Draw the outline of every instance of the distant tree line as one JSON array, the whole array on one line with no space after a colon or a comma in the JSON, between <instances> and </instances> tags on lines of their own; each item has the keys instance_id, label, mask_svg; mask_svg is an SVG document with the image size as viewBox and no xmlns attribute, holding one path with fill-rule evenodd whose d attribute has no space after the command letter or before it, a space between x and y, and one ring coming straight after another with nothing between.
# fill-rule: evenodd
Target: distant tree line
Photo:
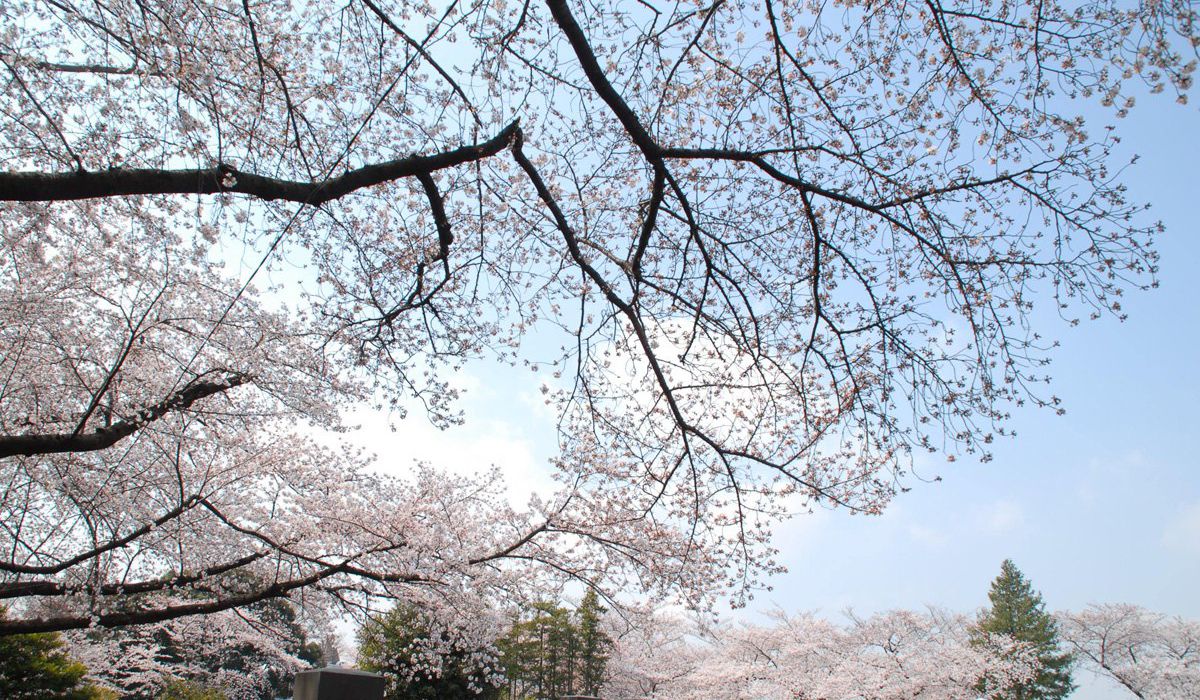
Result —
<instances>
[{"instance_id":1,"label":"distant tree line","mask_svg":"<svg viewBox=\"0 0 1200 700\"><path fill-rule=\"evenodd\" d=\"M517 622L508 636L500 641L499 646L506 676L506 698L513 700L546 700L573 695L598 696L605 681L605 673L612 642L601 626L601 617L605 611L594 591L589 591L574 611L549 602L533 605L527 616Z\"/></svg>"},{"instance_id":2,"label":"distant tree line","mask_svg":"<svg viewBox=\"0 0 1200 700\"><path fill-rule=\"evenodd\" d=\"M1140 699L1200 700L1200 622L1160 615L1132 605L1094 605L1081 612L1050 614L1040 594L1010 559L1005 561L989 592L989 605L974 618L934 609L924 613L892 611L838 625L809 614L775 616L771 626L744 624L705 628L666 618L645 619L615 641L596 593L589 591L576 606L543 599L496 621L499 638L488 644L461 632L470 619L439 620L419 603L401 604L368 619L358 633L358 664L387 678L386 700L553 700L577 696L621 700L728 700L747 697L828 698L839 700L956 700L966 697L994 700L1062 700L1073 691L1072 671L1080 667L1112 680ZM119 629L0 636L0 698L7 700L266 700L289 696L295 671L336 661L333 644L312 639L315 628L290 601L263 601L239 611Z\"/></svg>"},{"instance_id":3,"label":"distant tree line","mask_svg":"<svg viewBox=\"0 0 1200 700\"><path fill-rule=\"evenodd\" d=\"M924 612L890 611L838 624L811 614L777 614L765 625L745 623L705 626L665 615L645 621L614 648L603 700L739 700L747 698L858 700L1061 700L1074 690L1073 671L1080 668L1111 680L1142 700L1200 700L1200 621L1168 617L1131 605L1094 605L1081 612L1048 613L1041 595L1010 559L990 586L989 605L974 618L934 608Z\"/></svg>"}]
</instances>

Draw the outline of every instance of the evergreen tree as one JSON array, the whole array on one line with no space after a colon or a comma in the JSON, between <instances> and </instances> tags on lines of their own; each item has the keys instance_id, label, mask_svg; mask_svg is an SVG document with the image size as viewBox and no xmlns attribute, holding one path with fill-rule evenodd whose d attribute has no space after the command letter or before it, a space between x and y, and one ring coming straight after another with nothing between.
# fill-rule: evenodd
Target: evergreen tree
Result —
<instances>
[{"instance_id":1,"label":"evergreen tree","mask_svg":"<svg viewBox=\"0 0 1200 700\"><path fill-rule=\"evenodd\" d=\"M498 641L508 682L507 696L513 700L528 698L542 700L572 693L576 671L577 636L569 610L551 602L542 601L533 604L528 611L530 618L516 621L506 638Z\"/></svg>"},{"instance_id":2,"label":"evergreen tree","mask_svg":"<svg viewBox=\"0 0 1200 700\"><path fill-rule=\"evenodd\" d=\"M597 695L605 679L605 672L613 641L602 631L601 620L604 610L595 592L589 592L574 611L554 603L543 601L532 604L513 626L508 635L497 642L508 683L504 693L505 700L554 700L563 696L584 695Z\"/></svg>"},{"instance_id":3,"label":"evergreen tree","mask_svg":"<svg viewBox=\"0 0 1200 700\"><path fill-rule=\"evenodd\" d=\"M64 645L58 633L0 636L0 698L7 700L96 700L113 697L111 693L83 681L88 669L82 664L70 658L64 650ZM0 606L0 620L5 617L5 609Z\"/></svg>"},{"instance_id":4,"label":"evergreen tree","mask_svg":"<svg viewBox=\"0 0 1200 700\"><path fill-rule=\"evenodd\" d=\"M1037 659L1037 669L1034 678L1025 683L1003 688L991 688L986 680L980 682L980 690L996 700L1058 700L1067 696L1075 687L1071 680L1072 656L1060 649L1057 626L1052 616L1046 612L1042 598L1011 560L1006 559L1002 565L1000 574L992 583L989 595L991 608L983 613L978 622L981 643L991 634L1004 634L1031 647Z\"/></svg>"},{"instance_id":5,"label":"evergreen tree","mask_svg":"<svg viewBox=\"0 0 1200 700\"><path fill-rule=\"evenodd\" d=\"M605 671L613 641L601 629L601 619L606 609L599 604L599 598L595 591L589 589L576 611L578 644L579 648L579 690L582 694L596 696L605 679Z\"/></svg>"},{"instance_id":6,"label":"evergreen tree","mask_svg":"<svg viewBox=\"0 0 1200 700\"><path fill-rule=\"evenodd\" d=\"M201 684L183 679L174 678L167 681L155 700L228 700L227 695L219 689L205 686Z\"/></svg>"}]
</instances>

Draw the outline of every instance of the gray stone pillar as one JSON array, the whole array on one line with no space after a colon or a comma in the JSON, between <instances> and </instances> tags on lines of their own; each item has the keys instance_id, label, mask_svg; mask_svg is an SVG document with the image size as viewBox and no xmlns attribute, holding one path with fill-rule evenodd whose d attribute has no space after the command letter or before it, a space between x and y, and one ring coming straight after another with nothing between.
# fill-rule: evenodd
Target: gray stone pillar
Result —
<instances>
[{"instance_id":1,"label":"gray stone pillar","mask_svg":"<svg viewBox=\"0 0 1200 700\"><path fill-rule=\"evenodd\" d=\"M295 677L293 696L294 700L382 700L385 686L384 678L379 674L338 667L327 667L297 673Z\"/></svg>"}]
</instances>

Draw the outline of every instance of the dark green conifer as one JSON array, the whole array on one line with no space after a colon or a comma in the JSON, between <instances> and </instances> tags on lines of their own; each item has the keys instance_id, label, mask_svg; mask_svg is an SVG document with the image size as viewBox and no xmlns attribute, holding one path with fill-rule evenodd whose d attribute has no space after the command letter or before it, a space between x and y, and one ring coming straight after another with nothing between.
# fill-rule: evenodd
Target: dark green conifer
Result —
<instances>
[{"instance_id":1,"label":"dark green conifer","mask_svg":"<svg viewBox=\"0 0 1200 700\"><path fill-rule=\"evenodd\" d=\"M41 633L20 635L0 636L0 698L7 700L95 700L112 696L103 690L84 681L88 668L69 657L58 633ZM4 619L6 611L0 606L0 620Z\"/></svg>"},{"instance_id":2,"label":"dark green conifer","mask_svg":"<svg viewBox=\"0 0 1200 700\"><path fill-rule=\"evenodd\" d=\"M578 689L583 695L598 696L605 679L606 669L612 642L602 627L602 618L607 609L599 604L599 598L594 590L589 589L576 610L580 675Z\"/></svg>"},{"instance_id":3,"label":"dark green conifer","mask_svg":"<svg viewBox=\"0 0 1200 700\"><path fill-rule=\"evenodd\" d=\"M1029 582L1011 560L1006 559L1002 565L1000 575L992 582L989 594L991 608L982 614L977 625L980 635L980 643L985 643L987 635L1002 634L1032 647L1037 660L1036 674L1029 682L1005 688L992 688L987 680L981 681L980 690L995 700L1059 700L1067 696L1075 687L1071 679L1072 656L1061 649L1055 619L1047 612L1040 593L1034 590Z\"/></svg>"}]
</instances>

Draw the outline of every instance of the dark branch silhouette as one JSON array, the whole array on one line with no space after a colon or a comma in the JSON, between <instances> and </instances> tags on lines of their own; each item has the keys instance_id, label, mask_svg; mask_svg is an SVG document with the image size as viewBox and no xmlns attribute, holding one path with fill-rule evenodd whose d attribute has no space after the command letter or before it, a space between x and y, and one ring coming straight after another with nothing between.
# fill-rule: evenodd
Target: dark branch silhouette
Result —
<instances>
[{"instance_id":1,"label":"dark branch silhouette","mask_svg":"<svg viewBox=\"0 0 1200 700\"><path fill-rule=\"evenodd\" d=\"M403 178L425 175L439 170L477 161L495 155L508 145L519 128L516 121L487 141L431 155L417 155L361 167L329 179L312 182L282 180L244 172L226 163L212 168L188 170L134 169L46 173L36 172L0 173L0 201L56 201L158 194L212 194L223 193L244 194L264 200L284 200L315 206L337 199L358 190Z\"/></svg>"},{"instance_id":2,"label":"dark branch silhouette","mask_svg":"<svg viewBox=\"0 0 1200 700\"><path fill-rule=\"evenodd\" d=\"M29 456L43 454L98 451L111 447L167 413L187 410L198 400L226 391L250 381L250 376L232 371L223 379L218 381L196 380L166 399L141 411L134 417L119 421L90 433L65 433L0 436L0 459L17 455Z\"/></svg>"}]
</instances>

